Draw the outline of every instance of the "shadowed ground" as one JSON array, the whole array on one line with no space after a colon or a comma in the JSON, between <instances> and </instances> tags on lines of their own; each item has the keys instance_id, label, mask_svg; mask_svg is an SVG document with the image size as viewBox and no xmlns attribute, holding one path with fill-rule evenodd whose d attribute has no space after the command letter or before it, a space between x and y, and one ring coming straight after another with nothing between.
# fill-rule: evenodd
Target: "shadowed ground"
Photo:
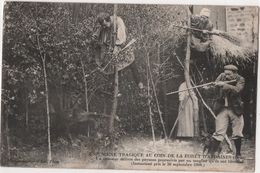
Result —
<instances>
[{"instance_id":1,"label":"shadowed ground","mask_svg":"<svg viewBox=\"0 0 260 173\"><path fill-rule=\"evenodd\" d=\"M233 159L229 159L229 163L207 163L203 166L190 167L186 166L162 166L132 165L130 161L113 161L116 157L107 157L111 160L103 160L104 156L100 161L96 157L97 149L95 146L92 150L96 150L94 153L90 151L91 149L91 144L87 138L82 136L81 139L74 139L71 147L65 140L61 139L52 145L53 158L54 162L50 165L45 164L47 150L42 147L32 148L24 147L18 150L13 149L12 156L12 160L8 166L25 167L41 167L76 168L85 168L126 169L149 169L182 170L198 170L241 171L253 171L255 164L255 144L254 140L244 140L242 147L242 154L245 158L245 162L241 164L235 163ZM116 151L110 151L102 150L102 152L111 153L142 153L144 154L151 153L151 157L145 159L157 159L161 157L154 157L154 154L165 154L165 158L170 159L167 155L170 154L181 154L183 155L188 154L192 156L196 155L203 155L203 147L200 142L192 140L169 140L166 144L165 140L158 140L153 144L152 140L148 138L138 137L126 137L119 143ZM232 153L227 153L227 147L225 143L220 155L232 157ZM125 159L132 159L135 157L129 157L125 156ZM186 158L177 158L181 160ZM187 158L188 160L192 160L192 158ZM210 161L215 159L206 159ZM138 162L142 164L142 161Z\"/></svg>"}]
</instances>

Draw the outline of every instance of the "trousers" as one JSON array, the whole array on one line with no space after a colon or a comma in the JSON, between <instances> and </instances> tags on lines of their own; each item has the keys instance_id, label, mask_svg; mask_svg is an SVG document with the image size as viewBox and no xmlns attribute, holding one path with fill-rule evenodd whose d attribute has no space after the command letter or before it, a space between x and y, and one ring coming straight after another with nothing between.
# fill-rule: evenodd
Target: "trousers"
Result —
<instances>
[{"instance_id":1,"label":"trousers","mask_svg":"<svg viewBox=\"0 0 260 173\"><path fill-rule=\"evenodd\" d=\"M244 120L243 115L238 116L229 108L224 108L217 116L215 123L216 127L216 130L212 137L219 141L223 141L226 134L228 127L230 121L232 125L232 139L236 139L244 137L243 136Z\"/></svg>"}]
</instances>

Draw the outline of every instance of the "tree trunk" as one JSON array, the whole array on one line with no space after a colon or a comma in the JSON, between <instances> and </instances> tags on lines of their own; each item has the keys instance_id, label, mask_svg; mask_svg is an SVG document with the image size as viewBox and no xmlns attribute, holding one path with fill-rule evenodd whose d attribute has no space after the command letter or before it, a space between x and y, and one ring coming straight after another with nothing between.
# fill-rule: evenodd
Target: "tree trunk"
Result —
<instances>
[{"instance_id":1,"label":"tree trunk","mask_svg":"<svg viewBox=\"0 0 260 173\"><path fill-rule=\"evenodd\" d=\"M88 97L88 90L87 81L85 75L86 75L84 67L84 64L82 58L80 57L81 64L82 68L83 77L85 92L85 106L86 112L89 112L89 108Z\"/></svg>"},{"instance_id":2,"label":"tree trunk","mask_svg":"<svg viewBox=\"0 0 260 173\"><path fill-rule=\"evenodd\" d=\"M39 33L37 32L36 36L37 44L39 52L40 57L42 61L42 65L44 77L45 91L46 110L47 118L47 132L48 150L47 159L47 163L50 164L52 159L51 153L51 149L50 126L50 117L49 100L48 82L47 80L46 63L46 56L45 52L42 52L42 48L40 44ZM37 2L36 4L36 10L38 14L37 6ZM36 19L36 25L38 21Z\"/></svg>"},{"instance_id":3,"label":"tree trunk","mask_svg":"<svg viewBox=\"0 0 260 173\"><path fill-rule=\"evenodd\" d=\"M88 90L87 81L85 75L86 75L83 61L81 57L80 56L80 60L82 68L83 79L84 83L85 97L85 108L86 112L89 112L89 108L88 97ZM88 122L87 127L87 137L91 136L90 135L90 129L91 131L90 126L90 125Z\"/></svg>"},{"instance_id":4,"label":"tree trunk","mask_svg":"<svg viewBox=\"0 0 260 173\"><path fill-rule=\"evenodd\" d=\"M117 97L119 91L118 86L118 69L115 65L115 74L114 89L114 94L113 99L112 108L109 124L109 131L110 135L113 135L114 129L114 119L116 115L117 107L118 98Z\"/></svg>"},{"instance_id":5,"label":"tree trunk","mask_svg":"<svg viewBox=\"0 0 260 173\"><path fill-rule=\"evenodd\" d=\"M63 85L62 80L60 80L59 85L59 92L58 96L59 100L59 110L63 110L64 108L63 104L64 100Z\"/></svg>"},{"instance_id":6,"label":"tree trunk","mask_svg":"<svg viewBox=\"0 0 260 173\"><path fill-rule=\"evenodd\" d=\"M31 83L29 78L27 77L26 77L23 84L24 84L24 89L23 87L24 94L23 99L24 97L24 104L25 110L24 108L25 122L25 128L28 133L29 125L29 102L30 104L29 92L31 87Z\"/></svg>"},{"instance_id":7,"label":"tree trunk","mask_svg":"<svg viewBox=\"0 0 260 173\"><path fill-rule=\"evenodd\" d=\"M170 126L169 123L170 121L168 120L170 120L167 111L168 113L167 108L167 97L166 92L167 94L166 89L166 81L163 80L161 83L159 80L159 84L160 83L158 87L160 87L160 94L161 92L160 97L161 101L163 110L163 116L166 121L167 119L166 124L166 130L167 132ZM157 60L158 58L157 63L160 64L165 61L163 59L164 51L162 48L162 56L160 56L160 43L158 42L157 58ZM162 76L165 76L165 71L163 70Z\"/></svg>"},{"instance_id":8,"label":"tree trunk","mask_svg":"<svg viewBox=\"0 0 260 173\"><path fill-rule=\"evenodd\" d=\"M152 116L151 101L150 85L149 70L149 69L148 65L149 61L147 57L147 88L148 102L149 118L150 120L151 128L153 140L153 147L155 144L155 139L154 126Z\"/></svg>"},{"instance_id":9,"label":"tree trunk","mask_svg":"<svg viewBox=\"0 0 260 173\"><path fill-rule=\"evenodd\" d=\"M72 22L77 25L78 24L79 16L81 5L80 3L73 3L72 6Z\"/></svg>"},{"instance_id":10,"label":"tree trunk","mask_svg":"<svg viewBox=\"0 0 260 173\"><path fill-rule=\"evenodd\" d=\"M25 107L25 120L26 130L30 129L29 128L29 99L28 92L26 92Z\"/></svg>"},{"instance_id":11,"label":"tree trunk","mask_svg":"<svg viewBox=\"0 0 260 173\"><path fill-rule=\"evenodd\" d=\"M198 107L202 108L200 110L203 126L203 128L204 132L208 133L207 124L205 112L204 110L202 101L200 102L199 103L200 106Z\"/></svg>"},{"instance_id":12,"label":"tree trunk","mask_svg":"<svg viewBox=\"0 0 260 173\"><path fill-rule=\"evenodd\" d=\"M52 159L51 152L51 141L50 134L51 136L50 131L50 119L49 102L48 90L47 75L46 68L45 53L42 58L43 68L44 75L45 91L46 106L47 116L47 127L48 143L48 153L47 160L48 164L50 164Z\"/></svg>"},{"instance_id":13,"label":"tree trunk","mask_svg":"<svg viewBox=\"0 0 260 173\"><path fill-rule=\"evenodd\" d=\"M5 122L5 126L6 138L6 151L8 162L10 159L10 138L9 127L8 123L9 124L8 120L8 116L7 114L7 118Z\"/></svg>"},{"instance_id":14,"label":"tree trunk","mask_svg":"<svg viewBox=\"0 0 260 173\"><path fill-rule=\"evenodd\" d=\"M8 123L9 107L5 105L3 105L2 110L3 115L1 117L1 129L0 134L1 132L1 138L0 143L3 151L1 153L1 158L0 156L1 161L2 162L0 162L2 166L6 166L6 165L10 159L10 145L9 130Z\"/></svg>"},{"instance_id":15,"label":"tree trunk","mask_svg":"<svg viewBox=\"0 0 260 173\"><path fill-rule=\"evenodd\" d=\"M114 93L112 107L111 115L109 123L109 133L111 137L113 137L114 127L114 119L116 115L117 107L118 98L117 98L119 90L118 87L118 68L115 64L114 68L114 72L115 76L114 81ZM116 24L117 16L117 4L114 5L113 19L114 17L113 26L113 48L114 48L117 37L116 38L117 28ZM112 146L113 144L113 138L112 140Z\"/></svg>"},{"instance_id":16,"label":"tree trunk","mask_svg":"<svg viewBox=\"0 0 260 173\"><path fill-rule=\"evenodd\" d=\"M187 30L187 43L186 54L184 67L184 74L187 87L187 88L191 88L192 86L191 84L189 71L190 67L190 56L191 52L190 48L191 40L191 35L190 30ZM199 134L199 132L198 119L194 117L198 117L198 109L195 105L195 99L190 92L191 92L189 89L188 91L193 103L194 119L194 136L198 136ZM190 10L191 9L187 8L188 18L188 27L191 27L191 22L190 18L191 18Z\"/></svg>"},{"instance_id":17,"label":"tree trunk","mask_svg":"<svg viewBox=\"0 0 260 173\"><path fill-rule=\"evenodd\" d=\"M159 103L156 91L156 88L153 80L152 75L150 64L149 56L147 52L146 54L147 58L147 62L148 68L150 79L152 86L153 91L155 99L158 112L161 124L162 124L162 126L165 138L165 139L169 138L167 136L167 134L164 122L162 115L162 112L161 112Z\"/></svg>"}]
</instances>

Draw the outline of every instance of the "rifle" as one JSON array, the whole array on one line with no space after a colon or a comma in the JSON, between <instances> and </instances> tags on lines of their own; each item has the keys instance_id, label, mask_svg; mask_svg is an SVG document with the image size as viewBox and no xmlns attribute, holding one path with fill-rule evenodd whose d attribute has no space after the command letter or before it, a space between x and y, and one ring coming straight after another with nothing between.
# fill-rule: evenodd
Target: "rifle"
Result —
<instances>
[{"instance_id":1,"label":"rifle","mask_svg":"<svg viewBox=\"0 0 260 173\"><path fill-rule=\"evenodd\" d=\"M127 45L118 52L118 54L122 52L134 43L137 41L134 39L132 39ZM105 70L107 67L112 61L112 60L116 58L116 56L113 56L110 60L102 69L103 70Z\"/></svg>"},{"instance_id":2,"label":"rifle","mask_svg":"<svg viewBox=\"0 0 260 173\"><path fill-rule=\"evenodd\" d=\"M113 56L103 68L99 68L99 67L94 70L93 70L88 74L85 75L85 77L88 77L93 73L97 71L104 71L112 61L112 60L116 58L116 56ZM132 39L125 47L121 49L118 53L119 54L126 50L128 48L134 43L138 40L134 39Z\"/></svg>"},{"instance_id":3,"label":"rifle","mask_svg":"<svg viewBox=\"0 0 260 173\"><path fill-rule=\"evenodd\" d=\"M204 33L205 32L209 34L216 35L221 35L218 33L206 30L196 29L198 28L193 28L185 26L176 25L172 24L173 27L179 27L177 28L187 29L195 31L203 32Z\"/></svg>"},{"instance_id":4,"label":"rifle","mask_svg":"<svg viewBox=\"0 0 260 173\"><path fill-rule=\"evenodd\" d=\"M189 88L181 90L168 93L165 95L177 94L175 93L183 92L188 90L192 90L193 89L202 87L210 85L216 85L216 82L210 82L208 83L207 83L199 85ZM236 80L232 80L230 81L222 81L227 84L229 83L236 82Z\"/></svg>"}]
</instances>

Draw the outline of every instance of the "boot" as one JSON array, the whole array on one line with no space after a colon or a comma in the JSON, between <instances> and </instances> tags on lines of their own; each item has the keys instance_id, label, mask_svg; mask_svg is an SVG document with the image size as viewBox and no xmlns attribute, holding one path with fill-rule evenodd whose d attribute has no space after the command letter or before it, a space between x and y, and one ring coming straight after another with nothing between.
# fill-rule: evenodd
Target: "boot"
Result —
<instances>
[{"instance_id":1,"label":"boot","mask_svg":"<svg viewBox=\"0 0 260 173\"><path fill-rule=\"evenodd\" d=\"M244 161L242 157L240 152L241 150L241 138L237 138L239 139L235 139L234 142L236 150L236 162L239 163L243 163Z\"/></svg>"},{"instance_id":2,"label":"boot","mask_svg":"<svg viewBox=\"0 0 260 173\"><path fill-rule=\"evenodd\" d=\"M209 146L208 153L210 156L214 156L215 152L218 151L219 145L220 145L220 141L216 140L215 138L211 138L211 140Z\"/></svg>"}]
</instances>

